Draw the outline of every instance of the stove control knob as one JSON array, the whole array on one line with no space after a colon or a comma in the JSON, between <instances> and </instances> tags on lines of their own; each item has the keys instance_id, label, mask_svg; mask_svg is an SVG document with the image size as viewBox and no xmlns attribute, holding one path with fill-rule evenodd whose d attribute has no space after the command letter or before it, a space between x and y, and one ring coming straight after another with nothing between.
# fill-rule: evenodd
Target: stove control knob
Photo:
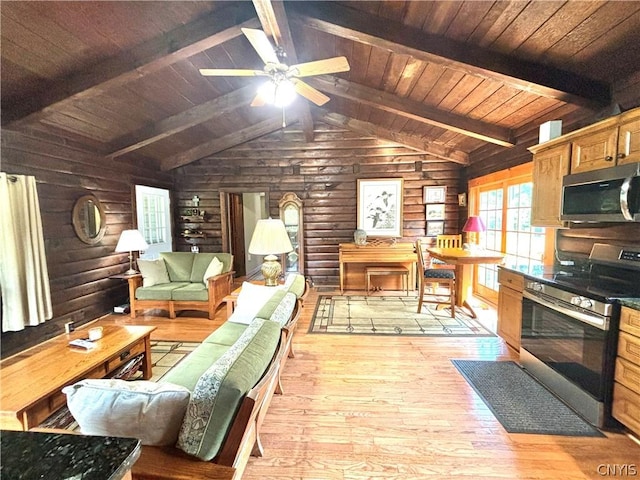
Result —
<instances>
[{"instance_id":1,"label":"stove control knob","mask_svg":"<svg viewBox=\"0 0 640 480\"><path fill-rule=\"evenodd\" d=\"M571 297L570 302L573 305L580 306L583 299L583 297L577 296L573 296L575 297Z\"/></svg>"},{"instance_id":2,"label":"stove control knob","mask_svg":"<svg viewBox=\"0 0 640 480\"><path fill-rule=\"evenodd\" d=\"M541 283L537 282L533 282L530 284L530 288L534 291L535 291L539 292L543 290L543 286Z\"/></svg>"},{"instance_id":3,"label":"stove control knob","mask_svg":"<svg viewBox=\"0 0 640 480\"><path fill-rule=\"evenodd\" d=\"M580 303L579 306L583 308L589 308L593 306L593 304L591 300L587 298L582 298Z\"/></svg>"}]
</instances>

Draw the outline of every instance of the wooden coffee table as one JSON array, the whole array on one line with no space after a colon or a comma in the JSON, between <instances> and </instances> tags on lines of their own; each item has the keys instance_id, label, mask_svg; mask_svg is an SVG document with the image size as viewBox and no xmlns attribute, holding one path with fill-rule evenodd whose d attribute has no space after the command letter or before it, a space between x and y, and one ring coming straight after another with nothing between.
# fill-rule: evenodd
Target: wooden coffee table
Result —
<instances>
[{"instance_id":1,"label":"wooden coffee table","mask_svg":"<svg viewBox=\"0 0 640 480\"><path fill-rule=\"evenodd\" d=\"M145 379L150 379L152 367L150 349L150 334L157 327L151 326L132 326L104 325L103 330L103 338L94 342L96 347L90 350L81 350L68 346L70 340L89 336L86 328L67 335L62 335L4 360L0 364L0 429L15 430L27 430L38 425L53 413L66 404L66 397L61 391L63 387L87 378L104 378L137 355L144 354L141 370Z\"/></svg>"}]
</instances>

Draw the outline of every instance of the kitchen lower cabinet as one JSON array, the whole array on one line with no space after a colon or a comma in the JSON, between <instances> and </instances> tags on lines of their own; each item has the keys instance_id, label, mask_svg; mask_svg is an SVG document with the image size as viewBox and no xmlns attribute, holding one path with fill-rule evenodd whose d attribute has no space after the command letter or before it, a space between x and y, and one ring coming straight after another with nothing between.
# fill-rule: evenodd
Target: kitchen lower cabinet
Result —
<instances>
[{"instance_id":1,"label":"kitchen lower cabinet","mask_svg":"<svg viewBox=\"0 0 640 480\"><path fill-rule=\"evenodd\" d=\"M622 307L619 331L618 350L615 369L615 379L613 397L612 416L637 434L640 434L640 311L627 307Z\"/></svg>"},{"instance_id":2,"label":"kitchen lower cabinet","mask_svg":"<svg viewBox=\"0 0 640 480\"><path fill-rule=\"evenodd\" d=\"M521 341L522 293L524 285L524 278L521 274L499 267L498 272L498 279L500 284L498 300L498 314L497 333L509 345L519 352Z\"/></svg>"}]
</instances>

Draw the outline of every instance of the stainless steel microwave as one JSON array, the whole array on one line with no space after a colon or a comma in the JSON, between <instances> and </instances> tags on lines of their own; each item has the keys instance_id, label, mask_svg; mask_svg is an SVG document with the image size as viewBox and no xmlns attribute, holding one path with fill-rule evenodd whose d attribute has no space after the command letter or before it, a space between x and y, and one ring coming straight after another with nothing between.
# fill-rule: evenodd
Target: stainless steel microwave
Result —
<instances>
[{"instance_id":1,"label":"stainless steel microwave","mask_svg":"<svg viewBox=\"0 0 640 480\"><path fill-rule=\"evenodd\" d=\"M640 222L640 162L575 174L566 175L563 179L561 215L561 220L575 222Z\"/></svg>"}]
</instances>

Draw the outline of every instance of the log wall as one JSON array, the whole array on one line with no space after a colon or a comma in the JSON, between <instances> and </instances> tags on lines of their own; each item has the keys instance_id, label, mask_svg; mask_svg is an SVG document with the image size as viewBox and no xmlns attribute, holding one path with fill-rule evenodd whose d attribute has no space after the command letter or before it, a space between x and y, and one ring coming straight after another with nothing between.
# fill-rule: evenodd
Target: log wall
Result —
<instances>
[{"instance_id":1,"label":"log wall","mask_svg":"<svg viewBox=\"0 0 640 480\"><path fill-rule=\"evenodd\" d=\"M322 124L316 124L314 143L306 143L301 131L293 126L178 169L175 178L176 196L179 206L188 207L194 194L200 197L200 208L208 212L204 228L207 238L200 242L201 251L219 251L221 244L219 191L224 190L255 192L262 191L269 192L269 212L273 218L279 217L278 202L285 192L294 192L302 199L304 219L305 274L317 285L339 284L338 244L353 241L353 233L356 228L357 190L357 179L384 178L404 178L404 198L403 241L410 241L425 235L425 205L423 198L423 186L446 186L446 206L445 233L457 233L460 228L460 214L457 197L461 165L433 159L393 143L378 140ZM178 250L188 251L190 246L185 240L178 238Z\"/></svg>"},{"instance_id":2,"label":"log wall","mask_svg":"<svg viewBox=\"0 0 640 480\"><path fill-rule=\"evenodd\" d=\"M72 320L79 326L108 312L115 306L126 301L127 293L125 282L108 278L128 269L128 254L114 252L121 231L133 227L133 185L140 184L171 188L171 174L161 174L155 165L140 161L133 163L108 160L91 148L80 146L67 139L40 133L21 133L2 129L2 171L16 175L35 175L40 203L53 306L54 318L36 327L26 327L23 331L3 333L1 337L3 357L65 332L64 323ZM72 226L72 212L75 201L85 194L94 194L103 205L106 213L106 235L97 245L87 245L78 239Z\"/></svg>"}]
</instances>

